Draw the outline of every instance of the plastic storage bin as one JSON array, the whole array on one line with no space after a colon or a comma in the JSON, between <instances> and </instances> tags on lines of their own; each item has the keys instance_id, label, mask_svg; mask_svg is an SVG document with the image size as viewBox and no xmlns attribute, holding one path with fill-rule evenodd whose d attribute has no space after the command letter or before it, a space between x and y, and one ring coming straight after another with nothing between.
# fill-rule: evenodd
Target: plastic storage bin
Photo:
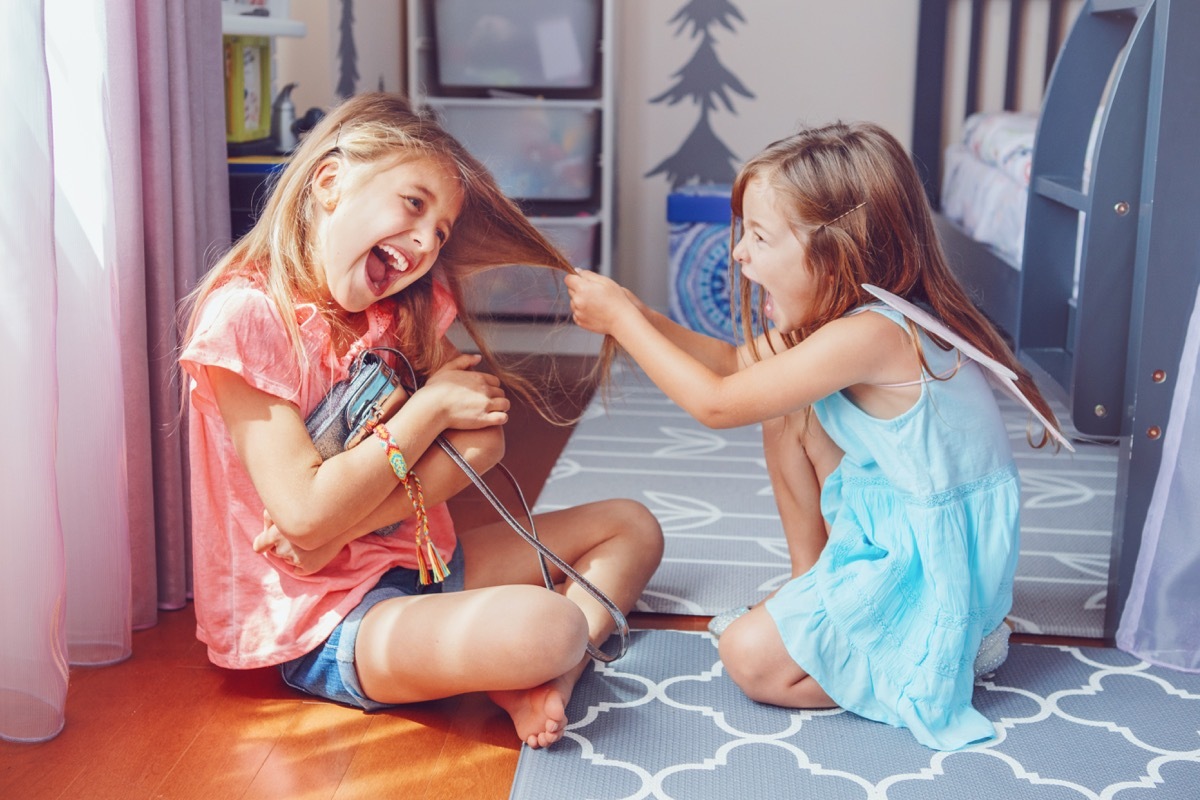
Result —
<instances>
[{"instance_id":1,"label":"plastic storage bin","mask_svg":"<svg viewBox=\"0 0 1200 800\"><path fill-rule=\"evenodd\" d=\"M474 313L495 317L560 318L569 315L569 300L561 272L544 268L525 266L507 266L486 271L471 279L466 288L466 301ZM594 217L531 218L538 228L557 246L577 269L593 269L596 233L599 223Z\"/></svg>"},{"instance_id":2,"label":"plastic storage bin","mask_svg":"<svg viewBox=\"0 0 1200 800\"><path fill-rule=\"evenodd\" d=\"M510 101L496 100L474 101L429 98L428 103L440 113L448 131L491 170L505 194L512 198L526 200L588 200L592 195L597 163L596 136L599 114L595 106L585 101Z\"/></svg>"},{"instance_id":3,"label":"plastic storage bin","mask_svg":"<svg viewBox=\"0 0 1200 800\"><path fill-rule=\"evenodd\" d=\"M730 258L729 246L731 215L729 186L703 185L684 187L668 196L667 219L669 226L669 314L672 319L694 330L732 342L735 333L730 310L731 291L728 278Z\"/></svg>"},{"instance_id":4,"label":"plastic storage bin","mask_svg":"<svg viewBox=\"0 0 1200 800\"><path fill-rule=\"evenodd\" d=\"M531 89L586 88L594 84L596 56L598 48L598 0L434 0L433 9L438 81L444 87L485 88L498 87Z\"/></svg>"}]
</instances>

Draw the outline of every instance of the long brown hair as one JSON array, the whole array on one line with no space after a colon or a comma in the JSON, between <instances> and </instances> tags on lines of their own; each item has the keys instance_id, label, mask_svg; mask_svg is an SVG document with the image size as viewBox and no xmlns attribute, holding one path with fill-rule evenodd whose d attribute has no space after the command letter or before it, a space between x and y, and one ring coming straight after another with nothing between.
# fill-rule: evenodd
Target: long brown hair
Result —
<instances>
[{"instance_id":1,"label":"long brown hair","mask_svg":"<svg viewBox=\"0 0 1200 800\"><path fill-rule=\"evenodd\" d=\"M446 166L462 187L463 204L452 236L441 251L434 270L387 301L397 305L395 336L400 347L420 374L427 374L445 359L440 336L427 322L432 300L432 276L435 272L453 295L461 325L483 354L488 369L500 375L507 384L532 401L548 420L560 422L529 381L500 365L483 339L464 298L462 280L483 269L517 263L574 273L572 265L536 228L513 201L506 197L486 168L438 123L430 111L413 109L405 97L392 93L377 92L354 95L335 107L304 138L274 182L258 222L219 260L184 303L190 314L184 341L193 336L197 310L215 289L234 275L257 275L278 308L299 359L305 359L295 315L296 302L318 302L321 292L313 254L314 204L312 181L319 166L331 157L383 168L407 159L432 158ZM347 326L342 314L330 318L332 325Z\"/></svg>"},{"instance_id":2,"label":"long brown hair","mask_svg":"<svg viewBox=\"0 0 1200 800\"><path fill-rule=\"evenodd\" d=\"M908 153L892 135L876 124L859 122L834 124L807 129L772 144L748 161L739 173L732 188L733 244L740 234L745 189L752 179L761 178L776 194L794 232L808 233L807 268L832 280L821 281L813 312L798 330L779 335L789 348L822 326L875 299L861 287L863 283L874 284L911 301L928 306L950 329L1019 375L1018 386L1048 420L1056 420L1050 406L990 321L978 310L948 266L935 229L923 187ZM755 358L760 357L755 344L757 321L765 320L760 299L755 309L751 282L739 274L735 260L729 266L739 288L742 331ZM1040 440L1030 442L1038 448L1050 439L1043 430ZM949 350L950 344L935 339L939 346ZM921 353L922 368L931 372Z\"/></svg>"}]
</instances>

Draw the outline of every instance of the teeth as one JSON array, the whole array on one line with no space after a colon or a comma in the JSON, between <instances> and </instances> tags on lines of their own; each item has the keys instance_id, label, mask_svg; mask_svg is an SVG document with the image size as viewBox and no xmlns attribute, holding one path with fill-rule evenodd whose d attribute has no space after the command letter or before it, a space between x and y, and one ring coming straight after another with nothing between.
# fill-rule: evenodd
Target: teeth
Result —
<instances>
[{"instance_id":1,"label":"teeth","mask_svg":"<svg viewBox=\"0 0 1200 800\"><path fill-rule=\"evenodd\" d=\"M407 260L401 252L392 246L385 244L381 244L377 247L388 256L391 262L390 266L398 271L402 272L406 271L409 265Z\"/></svg>"}]
</instances>

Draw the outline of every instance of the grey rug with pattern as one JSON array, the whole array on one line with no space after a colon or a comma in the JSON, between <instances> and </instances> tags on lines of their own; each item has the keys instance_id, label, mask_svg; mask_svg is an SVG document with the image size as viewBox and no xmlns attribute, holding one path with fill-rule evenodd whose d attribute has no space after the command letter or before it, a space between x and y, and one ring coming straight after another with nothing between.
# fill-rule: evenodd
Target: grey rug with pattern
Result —
<instances>
[{"instance_id":1,"label":"grey rug with pattern","mask_svg":"<svg viewBox=\"0 0 1200 800\"><path fill-rule=\"evenodd\" d=\"M609 402L594 397L558 460L534 508L543 511L610 497L632 497L646 504L661 522L667 542L663 562L638 603L638 610L668 614L707 615L760 600L789 578L787 550L763 459L759 426L721 431L704 428L668 399L641 372L620 364L615 367ZM1102 637L1116 480L1117 447L1109 445L1079 443L1076 454L1034 450L1025 443L1027 417L1014 401L1001 397L1023 485L1022 541L1011 621L1016 631L1082 637Z\"/></svg>"},{"instance_id":2,"label":"grey rug with pattern","mask_svg":"<svg viewBox=\"0 0 1200 800\"><path fill-rule=\"evenodd\" d=\"M995 674L976 682L974 705L996 726L996 740L948 754L923 748L907 731L862 719L844 711L795 711L757 704L747 699L723 673L714 642L708 634L673 631L634 631L628 655L610 665L595 664L579 683L568 709L569 723L562 740L547 750L521 750L510 800L671 798L677 800L784 798L930 800L980 797L1049 800L1113 798L1120 800L1195 800L1200 782L1200 676L1158 668L1114 649L1013 645L1008 660Z\"/></svg>"}]
</instances>

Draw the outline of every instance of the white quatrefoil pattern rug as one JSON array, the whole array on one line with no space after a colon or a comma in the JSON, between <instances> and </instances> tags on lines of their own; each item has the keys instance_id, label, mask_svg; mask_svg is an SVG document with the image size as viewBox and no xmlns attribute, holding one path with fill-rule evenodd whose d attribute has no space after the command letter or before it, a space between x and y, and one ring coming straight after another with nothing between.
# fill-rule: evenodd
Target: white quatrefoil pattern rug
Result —
<instances>
[{"instance_id":1,"label":"white quatrefoil pattern rug","mask_svg":"<svg viewBox=\"0 0 1200 800\"><path fill-rule=\"evenodd\" d=\"M610 665L594 664L578 685L567 710L569 723L562 740L544 751L522 748L510 800L641 800L779 800L784 797L823 800L960 800L967 798L1054 800L1194 800L1200 796L1200 676L1156 667L1113 649L1013 645L1007 662L993 675L976 682L974 706L994 724L998 736L988 743L948 754L924 748L907 732L842 711L794 711L750 702L724 674L713 639L706 633L634 630L628 654Z\"/></svg>"}]
</instances>

